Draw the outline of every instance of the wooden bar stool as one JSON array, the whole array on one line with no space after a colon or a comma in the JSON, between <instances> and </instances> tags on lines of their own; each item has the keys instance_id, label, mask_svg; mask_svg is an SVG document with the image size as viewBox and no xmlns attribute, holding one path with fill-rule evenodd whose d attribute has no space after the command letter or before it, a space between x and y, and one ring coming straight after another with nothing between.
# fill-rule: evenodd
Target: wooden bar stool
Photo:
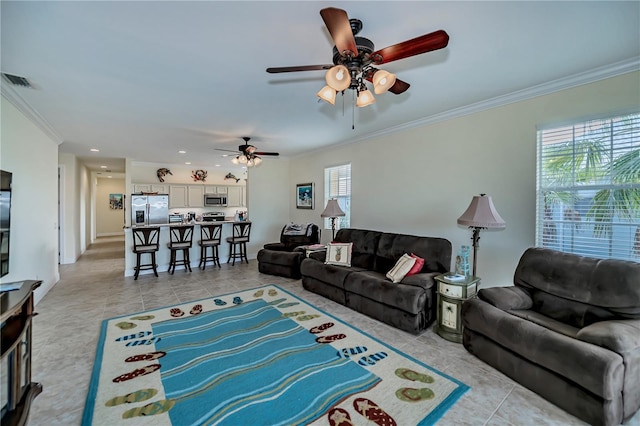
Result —
<instances>
[{"instance_id":1,"label":"wooden bar stool","mask_svg":"<svg viewBox=\"0 0 640 426\"><path fill-rule=\"evenodd\" d=\"M204 270L205 269L207 260L212 260L214 265L220 266L218 248L221 242L222 223L219 224L205 224L201 225L201 238L198 242L201 248L200 255L200 260L199 267ZM207 257L208 248L211 248L211 255Z\"/></svg>"},{"instance_id":2,"label":"wooden bar stool","mask_svg":"<svg viewBox=\"0 0 640 426\"><path fill-rule=\"evenodd\" d=\"M177 225L169 227L170 235L170 241L167 245L171 252L170 261L168 272L172 274L174 273L176 265L184 265L186 270L191 272L189 251L192 246L192 241L194 225ZM181 250L182 252L182 259L177 259L177 252Z\"/></svg>"},{"instance_id":3,"label":"wooden bar stool","mask_svg":"<svg viewBox=\"0 0 640 426\"><path fill-rule=\"evenodd\" d=\"M136 228L132 228L133 242L133 251L136 255L136 262L134 279L137 280L140 270L144 270L153 269L154 275L158 277L156 261L156 253L159 249L159 243L160 227L138 227ZM151 263L143 264L141 262L141 256L144 254L150 254L151 258Z\"/></svg>"},{"instance_id":4,"label":"wooden bar stool","mask_svg":"<svg viewBox=\"0 0 640 426\"><path fill-rule=\"evenodd\" d=\"M235 265L235 259L239 259L242 264L243 259L249 264L246 252L246 244L249 240L251 227L251 222L247 221L233 222L233 232L231 237L227 237L226 240L230 244L229 253L228 264L231 259L233 259L232 265Z\"/></svg>"}]
</instances>

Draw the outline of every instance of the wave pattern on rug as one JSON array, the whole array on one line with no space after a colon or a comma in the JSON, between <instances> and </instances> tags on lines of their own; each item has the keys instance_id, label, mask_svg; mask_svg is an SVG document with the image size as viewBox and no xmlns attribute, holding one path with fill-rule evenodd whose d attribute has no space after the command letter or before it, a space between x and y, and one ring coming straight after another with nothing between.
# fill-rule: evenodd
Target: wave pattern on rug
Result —
<instances>
[{"instance_id":1,"label":"wave pattern on rug","mask_svg":"<svg viewBox=\"0 0 640 426\"><path fill-rule=\"evenodd\" d=\"M292 414L283 423L303 424L323 413L336 402L352 393L368 389L380 381L378 377L345 359L337 358L334 349L329 346L316 344L314 336L291 319L283 317L281 312L261 299L181 320L170 320L153 325L153 334L161 339L156 348L167 353L161 372L167 398L174 399L176 403L169 413L173 424L246 424L254 421L258 424L275 424L282 421L282 406Z\"/></svg>"}]
</instances>

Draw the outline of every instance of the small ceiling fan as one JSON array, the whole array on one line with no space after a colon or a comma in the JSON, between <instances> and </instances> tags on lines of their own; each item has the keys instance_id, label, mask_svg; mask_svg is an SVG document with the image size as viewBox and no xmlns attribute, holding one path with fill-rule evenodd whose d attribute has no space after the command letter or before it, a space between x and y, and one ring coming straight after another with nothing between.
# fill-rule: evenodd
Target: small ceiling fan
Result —
<instances>
[{"instance_id":1,"label":"small ceiling fan","mask_svg":"<svg viewBox=\"0 0 640 426\"><path fill-rule=\"evenodd\" d=\"M448 45L449 35L443 30L439 30L390 46L374 51L374 44L367 38L356 36L363 27L361 20L348 18L346 11L336 8L331 7L320 10L320 14L335 44L333 48L333 64L313 65L267 68L267 73L276 73L327 70L326 77L327 85L317 93L318 97L333 105L337 93L349 89L356 91L357 95L356 106L361 107L374 103L375 99L367 89L364 80L373 83L375 93L380 94L389 91L395 94L401 94L409 88L410 84L396 78L395 74L373 67L379 65L444 48Z\"/></svg>"},{"instance_id":2,"label":"small ceiling fan","mask_svg":"<svg viewBox=\"0 0 640 426\"><path fill-rule=\"evenodd\" d=\"M265 152L257 151L257 148L249 143L251 137L242 137L245 143L238 146L239 154L231 160L233 164L240 164L245 165L249 167L259 166L262 162L261 156L279 156L279 153L275 152ZM230 152L237 152L232 150L220 149L216 148L216 150Z\"/></svg>"}]
</instances>

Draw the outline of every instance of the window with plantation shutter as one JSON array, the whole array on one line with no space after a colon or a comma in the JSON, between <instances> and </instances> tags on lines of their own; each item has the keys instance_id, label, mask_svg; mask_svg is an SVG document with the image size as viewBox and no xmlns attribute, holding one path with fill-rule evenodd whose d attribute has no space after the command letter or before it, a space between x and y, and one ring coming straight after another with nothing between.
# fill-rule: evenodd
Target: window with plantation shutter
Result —
<instances>
[{"instance_id":1,"label":"window with plantation shutter","mask_svg":"<svg viewBox=\"0 0 640 426\"><path fill-rule=\"evenodd\" d=\"M539 130L537 134L537 201L536 246L593 257L640 261L640 114L636 113L612 118L591 120L571 125Z\"/></svg>"},{"instance_id":2,"label":"window with plantation shutter","mask_svg":"<svg viewBox=\"0 0 640 426\"><path fill-rule=\"evenodd\" d=\"M351 164L325 168L325 196L324 205L326 205L329 199L335 198L341 209L345 212L345 216L337 218L336 223L336 229L346 228L350 226L350 208L351 186ZM324 229L331 229L331 222L329 218L324 219Z\"/></svg>"}]
</instances>

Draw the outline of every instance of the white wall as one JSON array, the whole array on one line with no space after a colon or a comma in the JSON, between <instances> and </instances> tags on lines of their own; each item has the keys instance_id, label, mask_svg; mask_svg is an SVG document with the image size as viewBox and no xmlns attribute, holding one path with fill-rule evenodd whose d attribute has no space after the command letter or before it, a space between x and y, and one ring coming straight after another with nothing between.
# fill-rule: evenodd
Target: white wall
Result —
<instances>
[{"instance_id":1,"label":"white wall","mask_svg":"<svg viewBox=\"0 0 640 426\"><path fill-rule=\"evenodd\" d=\"M60 164L61 176L61 208L63 216L61 218L61 229L63 233L62 244L60 249L61 255L61 264L67 264L74 263L82 253L81 244L80 208L81 204L80 192L81 184L81 169L82 167L76 157L70 154L58 154L58 163Z\"/></svg>"},{"instance_id":2,"label":"white wall","mask_svg":"<svg viewBox=\"0 0 640 426\"><path fill-rule=\"evenodd\" d=\"M123 235L124 215L124 204L122 209L111 209L109 199L110 194L125 194L125 183L124 179L108 178L97 178L95 202L96 237L119 235ZM129 201L128 196L123 201Z\"/></svg>"},{"instance_id":3,"label":"white wall","mask_svg":"<svg viewBox=\"0 0 640 426\"><path fill-rule=\"evenodd\" d=\"M462 245L470 245L471 230L457 226L456 220L464 212L474 195L485 193L491 195L498 211L508 224L504 231L481 231L477 271L484 287L511 285L514 271L520 256L526 248L533 246L535 237L536 139L537 126L640 108L640 71L445 121L305 155L291 160L289 189L302 182L316 182L316 210L296 210L293 199L282 195L280 202L288 201L291 221L320 223L324 192L323 175L324 167L352 162L352 200L351 227L428 236L444 237L452 242L454 255ZM323 241L330 235L330 230L324 230Z\"/></svg>"},{"instance_id":4,"label":"white wall","mask_svg":"<svg viewBox=\"0 0 640 426\"><path fill-rule=\"evenodd\" d=\"M58 145L35 125L2 95L1 104L1 123L0 168L13 173L11 206L10 255L9 274L2 278L1 282L10 282L31 279L38 279L44 282L35 294L36 304L59 279L58 264L58 212L57 208L58 194L58 170L57 165Z\"/></svg>"}]
</instances>

